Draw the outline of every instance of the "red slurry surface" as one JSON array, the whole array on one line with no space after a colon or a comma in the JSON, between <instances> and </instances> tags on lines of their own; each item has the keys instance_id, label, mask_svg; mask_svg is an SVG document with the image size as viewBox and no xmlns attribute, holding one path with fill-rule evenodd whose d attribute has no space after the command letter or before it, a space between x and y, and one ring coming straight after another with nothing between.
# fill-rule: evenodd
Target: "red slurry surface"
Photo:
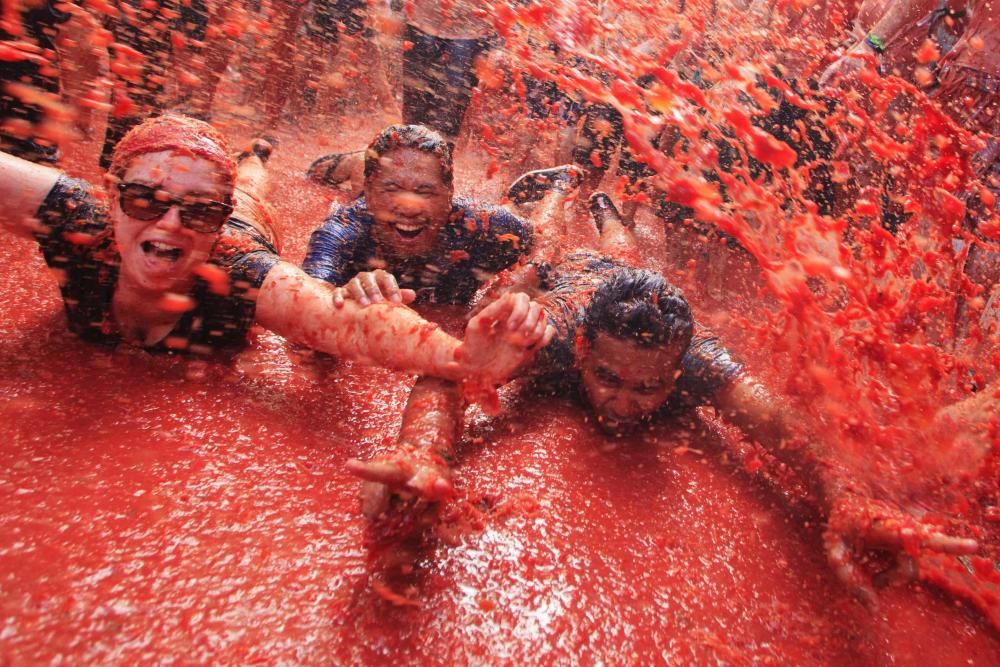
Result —
<instances>
[{"instance_id":1,"label":"red slurry surface","mask_svg":"<svg viewBox=\"0 0 1000 667\"><path fill-rule=\"evenodd\" d=\"M397 428L409 378L350 364L327 364L290 350L269 333L231 364L197 364L139 353L112 354L78 342L65 332L57 290L31 243L15 241L0 248L4 302L0 321L0 664L326 664L398 662L405 664L711 663L728 664L997 664L1000 639L974 611L932 590L911 586L882 590L882 612L872 617L843 591L822 557L818 527L807 513L793 513L755 481L710 454L713 435L670 424L611 448L568 402L538 399L512 405L495 422L474 414L470 438L459 450L457 516L448 522L448 539L422 553L406 594L420 606L394 606L371 586L382 579L365 550L366 526L356 509L357 481L343 471L347 458L371 456ZM278 210L286 224L287 256L300 259L309 232L326 206L322 192L297 180L311 148L289 135L274 158ZM460 190L476 178L468 162L459 168Z\"/></svg>"},{"instance_id":2,"label":"red slurry surface","mask_svg":"<svg viewBox=\"0 0 1000 667\"><path fill-rule=\"evenodd\" d=\"M390 372L315 359L264 333L235 362L204 364L127 352L114 354L82 344L66 333L56 286L31 242L10 241L2 247L0 339L0 665L117 663L246 664L591 664L999 664L997 600L981 582L997 574L977 562L975 581L951 559L924 559L926 578L994 610L994 626L963 603L921 584L882 588L882 610L873 617L848 596L824 560L816 517L797 509L713 453L716 435L673 423L611 446L568 402L534 399L512 404L494 421L476 414L455 470L459 495L440 542L420 553L415 573L387 589L366 548L366 524L356 509L358 482L344 471L344 461L377 454L396 431L410 379ZM995 466L942 491L924 480L941 454L965 463L943 443L916 444L934 409L959 394L954 366L995 375L996 359L931 347L923 338L931 314L949 312L960 259L950 247L951 226L961 207L966 138L918 102L916 112L886 109L903 85L891 81L863 99L845 92L826 127L856 150L834 156L838 174L877 159L895 165L899 181L912 187L906 210L926 213L927 238L890 236L867 224L880 208L865 192L838 219L822 219L800 205L804 180L789 171L769 186L751 186L725 175L729 204L699 174L717 161L711 149L668 160L649 153L666 190L741 242L766 272L762 279L741 254L708 247L692 230L667 230L643 211L637 231L648 263L683 286L699 312L757 372L791 395L858 464L858 476L887 483L907 505L959 516L979 527L984 545L997 547L996 514ZM795 157L750 125L747 104L722 86L704 92L669 69L624 49L600 63L620 80L610 88L581 71L539 67L510 26L534 27L575 56L601 27L583 6L567 13L499 8L495 20L518 54L513 66L633 111L644 98L654 110L683 116L683 134L698 148L728 132L742 138L750 153L779 169ZM825 24L802 32L780 12L771 35L737 29L748 19L721 2L721 19L708 20L692 11L671 34L672 9L623 0L615 4L639 14L642 36L672 34L663 51L689 64L684 52L702 38L728 54L705 72L714 80L735 82L756 104L768 104L754 77L775 60L804 71L819 67L846 3L832 3ZM331 197L299 177L320 153L361 147L378 128L378 118L358 113L284 132L271 164L287 259L298 262ZM549 164L536 156L518 165L516 99L475 100L469 127L491 129L459 142L458 192L495 199L516 171ZM66 165L72 174L96 178L97 144L69 146ZM626 131L642 154L650 115L627 116ZM661 84L644 93L626 82L640 71L651 71ZM252 127L235 119L221 126L237 147ZM854 253L829 247L850 226L856 242ZM922 265L940 270L941 282L916 285ZM574 241L593 243L592 227L574 223ZM725 261L722 283L705 279Z\"/></svg>"}]
</instances>

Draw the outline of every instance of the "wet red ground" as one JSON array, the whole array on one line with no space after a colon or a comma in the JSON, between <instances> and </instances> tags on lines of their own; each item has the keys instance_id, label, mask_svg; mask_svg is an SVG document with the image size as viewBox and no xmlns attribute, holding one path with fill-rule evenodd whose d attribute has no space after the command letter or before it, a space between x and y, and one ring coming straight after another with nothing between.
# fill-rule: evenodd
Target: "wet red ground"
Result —
<instances>
[{"instance_id":1,"label":"wet red ground","mask_svg":"<svg viewBox=\"0 0 1000 667\"><path fill-rule=\"evenodd\" d=\"M343 470L347 458L372 456L394 434L411 378L380 370L322 361L289 349L276 337L262 332L253 348L230 364L203 365L137 352L111 353L83 344L65 332L58 293L33 244L16 240L0 247L2 306L0 314L0 664L380 664L749 664L999 664L1000 638L976 612L938 592L911 585L882 590L882 612L871 616L836 583L822 555L818 525L808 512L787 510L783 500L712 452L715 435L672 423L612 447L573 405L555 400L514 401L497 420L475 413L456 470L463 520L448 524L449 538L423 552L406 593L421 606L395 607L371 588L381 577L365 548L366 524L356 509L358 482ZM301 260L308 234L321 218L329 198L297 177L318 151L289 134L273 160L289 260ZM497 195L501 177L474 188L476 154L458 164L459 191ZM72 172L93 177L93 146L84 145L68 156ZM377 128L373 123L350 131L359 144ZM645 219L639 235L655 241L658 233Z\"/></svg>"}]
</instances>

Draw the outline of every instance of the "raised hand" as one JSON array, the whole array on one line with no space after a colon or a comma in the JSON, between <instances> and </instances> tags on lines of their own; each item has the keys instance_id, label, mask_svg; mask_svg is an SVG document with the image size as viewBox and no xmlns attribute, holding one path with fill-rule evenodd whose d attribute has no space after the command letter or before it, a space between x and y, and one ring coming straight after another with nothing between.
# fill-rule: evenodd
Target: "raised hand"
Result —
<instances>
[{"instance_id":1,"label":"raised hand","mask_svg":"<svg viewBox=\"0 0 1000 667\"><path fill-rule=\"evenodd\" d=\"M372 520L387 510L393 493L409 493L431 501L444 500L454 495L448 466L443 460L436 461L424 452L400 450L389 456L366 462L354 459L347 461L348 470L365 480L361 493L362 513Z\"/></svg>"}]
</instances>

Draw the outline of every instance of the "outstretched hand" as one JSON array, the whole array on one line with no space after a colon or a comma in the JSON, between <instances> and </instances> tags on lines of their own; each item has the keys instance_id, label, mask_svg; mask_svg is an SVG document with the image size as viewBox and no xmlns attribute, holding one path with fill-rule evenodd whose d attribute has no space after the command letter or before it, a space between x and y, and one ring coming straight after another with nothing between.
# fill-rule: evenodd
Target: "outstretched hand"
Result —
<instances>
[{"instance_id":1,"label":"outstretched hand","mask_svg":"<svg viewBox=\"0 0 1000 667\"><path fill-rule=\"evenodd\" d=\"M473 380L488 386L503 384L539 349L547 344L555 333L541 306L522 293L507 293L483 309L469 321L458 355L459 360Z\"/></svg>"},{"instance_id":2,"label":"outstretched hand","mask_svg":"<svg viewBox=\"0 0 1000 667\"><path fill-rule=\"evenodd\" d=\"M832 501L826 530L823 537L827 557L838 579L872 612L878 609L878 599L869 577L858 564L858 558L866 550L893 551L907 559L917 556L921 549L956 555L973 554L979 550L977 540L952 536L933 525L921 521L901 510L858 491L850 490L841 493Z\"/></svg>"},{"instance_id":3,"label":"outstretched hand","mask_svg":"<svg viewBox=\"0 0 1000 667\"><path fill-rule=\"evenodd\" d=\"M442 461L435 461L428 457L412 452L398 452L368 462L352 459L346 463L349 471L365 480L361 493L362 513L370 519L375 519L388 509L393 495L407 494L416 496L432 502L447 499L455 494L447 465Z\"/></svg>"}]
</instances>

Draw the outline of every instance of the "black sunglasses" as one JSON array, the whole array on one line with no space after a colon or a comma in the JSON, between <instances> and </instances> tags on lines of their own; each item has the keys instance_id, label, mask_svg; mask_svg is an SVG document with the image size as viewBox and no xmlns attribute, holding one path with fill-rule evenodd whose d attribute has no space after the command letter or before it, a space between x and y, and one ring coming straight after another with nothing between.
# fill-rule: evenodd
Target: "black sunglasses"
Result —
<instances>
[{"instance_id":1,"label":"black sunglasses","mask_svg":"<svg viewBox=\"0 0 1000 667\"><path fill-rule=\"evenodd\" d=\"M118 183L119 204L123 212L130 217L144 221L159 220L173 207L177 205L181 224L194 231L203 233L216 232L223 226L233 212L233 206L228 202L222 202L191 196L180 197L147 185L138 183Z\"/></svg>"}]
</instances>

